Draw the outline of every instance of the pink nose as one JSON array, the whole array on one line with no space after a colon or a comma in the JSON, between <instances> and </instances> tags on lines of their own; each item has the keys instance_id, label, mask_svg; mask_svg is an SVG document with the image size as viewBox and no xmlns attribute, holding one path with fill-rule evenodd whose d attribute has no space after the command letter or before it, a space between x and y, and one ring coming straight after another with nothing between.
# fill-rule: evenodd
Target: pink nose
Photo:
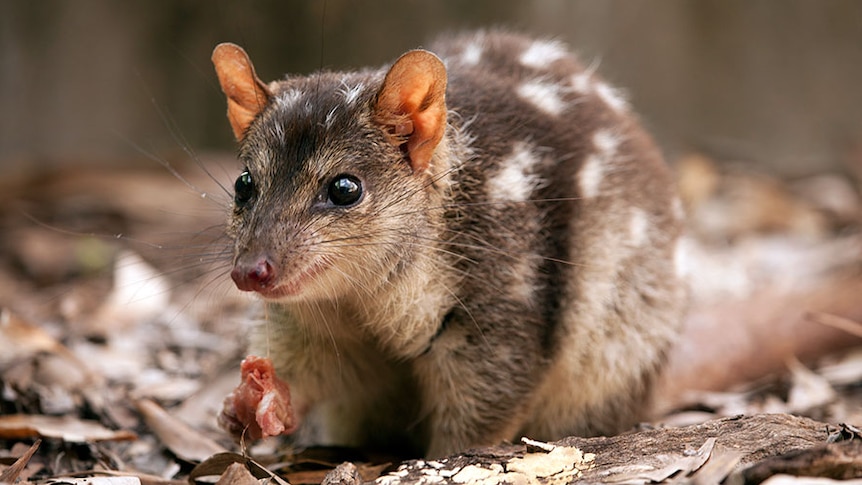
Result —
<instances>
[{"instance_id":1,"label":"pink nose","mask_svg":"<svg viewBox=\"0 0 862 485\"><path fill-rule=\"evenodd\" d=\"M251 264L238 261L230 274L238 289L245 291L259 291L268 287L275 279L275 271L269 259L265 257L261 257Z\"/></svg>"}]
</instances>

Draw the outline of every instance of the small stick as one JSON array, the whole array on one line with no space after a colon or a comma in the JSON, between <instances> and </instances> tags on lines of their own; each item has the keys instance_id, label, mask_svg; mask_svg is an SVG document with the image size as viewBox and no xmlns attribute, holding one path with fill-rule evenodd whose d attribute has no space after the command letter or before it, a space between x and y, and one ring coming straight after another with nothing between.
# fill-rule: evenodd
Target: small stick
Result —
<instances>
[{"instance_id":1,"label":"small stick","mask_svg":"<svg viewBox=\"0 0 862 485\"><path fill-rule=\"evenodd\" d=\"M844 317L826 313L818 312L808 312L805 319L827 326L841 330L857 337L862 338L862 324Z\"/></svg>"}]
</instances>

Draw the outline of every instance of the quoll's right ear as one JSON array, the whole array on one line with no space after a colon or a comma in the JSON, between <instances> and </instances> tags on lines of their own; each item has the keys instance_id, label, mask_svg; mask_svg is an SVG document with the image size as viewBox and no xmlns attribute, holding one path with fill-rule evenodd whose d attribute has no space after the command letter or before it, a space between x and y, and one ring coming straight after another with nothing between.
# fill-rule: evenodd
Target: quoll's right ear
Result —
<instances>
[{"instance_id":1,"label":"quoll's right ear","mask_svg":"<svg viewBox=\"0 0 862 485\"><path fill-rule=\"evenodd\" d=\"M231 43L223 43L216 46L211 58L216 70L222 90L226 96L228 108L227 115L236 139L241 142L249 126L267 103L272 94L267 87L256 75L252 64L246 52L240 47Z\"/></svg>"}]
</instances>

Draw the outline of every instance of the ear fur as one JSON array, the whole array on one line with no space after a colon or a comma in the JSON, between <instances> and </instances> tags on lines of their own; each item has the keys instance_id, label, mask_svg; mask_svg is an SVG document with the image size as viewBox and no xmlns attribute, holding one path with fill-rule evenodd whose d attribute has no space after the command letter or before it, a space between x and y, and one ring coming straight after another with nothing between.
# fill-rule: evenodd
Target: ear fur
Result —
<instances>
[{"instance_id":1,"label":"ear fur","mask_svg":"<svg viewBox=\"0 0 862 485\"><path fill-rule=\"evenodd\" d=\"M231 43L223 43L216 46L212 55L212 61L216 70L222 90L226 96L228 108L227 115L236 139L240 142L244 138L247 128L267 103L271 95L269 89L256 75L252 64L246 52L240 47Z\"/></svg>"},{"instance_id":2,"label":"ear fur","mask_svg":"<svg viewBox=\"0 0 862 485\"><path fill-rule=\"evenodd\" d=\"M375 110L375 120L389 133L391 143L399 146L406 143L406 149L412 169L417 173L427 169L435 149L442 139L446 126L446 109L445 98L447 75L445 67L440 59L432 53L422 50L413 50L402 55L389 70L378 93Z\"/></svg>"}]
</instances>

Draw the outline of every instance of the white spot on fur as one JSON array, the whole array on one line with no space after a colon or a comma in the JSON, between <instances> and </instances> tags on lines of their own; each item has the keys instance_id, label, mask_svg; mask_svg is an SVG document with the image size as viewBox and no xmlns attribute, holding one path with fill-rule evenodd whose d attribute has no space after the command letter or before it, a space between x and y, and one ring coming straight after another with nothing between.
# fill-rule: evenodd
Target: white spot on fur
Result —
<instances>
[{"instance_id":1,"label":"white spot on fur","mask_svg":"<svg viewBox=\"0 0 862 485\"><path fill-rule=\"evenodd\" d=\"M523 202L529 199L532 193L541 184L541 179L533 173L535 165L539 162L539 159L526 143L517 143L514 147L511 155L502 161L501 168L497 174L489 180L487 185L488 195L491 200Z\"/></svg>"},{"instance_id":2,"label":"white spot on fur","mask_svg":"<svg viewBox=\"0 0 862 485\"><path fill-rule=\"evenodd\" d=\"M273 158L271 153L269 149L263 144L257 151L257 159L260 160L269 162Z\"/></svg>"},{"instance_id":3,"label":"white spot on fur","mask_svg":"<svg viewBox=\"0 0 862 485\"><path fill-rule=\"evenodd\" d=\"M568 55L564 47L560 43L553 41L543 41L539 40L532 43L521 55L519 59L521 63L525 66L538 69L543 68Z\"/></svg>"},{"instance_id":4,"label":"white spot on fur","mask_svg":"<svg viewBox=\"0 0 862 485\"><path fill-rule=\"evenodd\" d=\"M601 158L595 154L588 156L585 162L579 173L579 183L581 190L582 196L586 198L592 198L598 195L601 182L604 175L603 163Z\"/></svg>"},{"instance_id":5,"label":"white spot on fur","mask_svg":"<svg viewBox=\"0 0 862 485\"><path fill-rule=\"evenodd\" d=\"M637 208L632 208L631 216L629 224L629 231L630 243L632 246L639 247L644 245L648 239L648 231L650 222L647 213L641 209Z\"/></svg>"},{"instance_id":6,"label":"white spot on fur","mask_svg":"<svg viewBox=\"0 0 862 485\"><path fill-rule=\"evenodd\" d=\"M594 94L613 110L619 113L625 112L628 108L628 103L622 91L594 78L595 66L591 67L580 73L573 75L570 79L571 86L577 92L584 95Z\"/></svg>"},{"instance_id":7,"label":"white spot on fur","mask_svg":"<svg viewBox=\"0 0 862 485\"><path fill-rule=\"evenodd\" d=\"M593 90L592 84L593 82L593 77L598 67L598 61L594 61L580 73L576 74L571 77L571 84L575 91L584 94L590 94Z\"/></svg>"},{"instance_id":8,"label":"white spot on fur","mask_svg":"<svg viewBox=\"0 0 862 485\"><path fill-rule=\"evenodd\" d=\"M685 211L681 199L678 197L673 197L671 204L671 209L673 217L677 220L683 220L685 217Z\"/></svg>"},{"instance_id":9,"label":"white spot on fur","mask_svg":"<svg viewBox=\"0 0 862 485\"><path fill-rule=\"evenodd\" d=\"M595 147L599 152L608 156L611 156L615 154L621 140L618 136L611 132L606 130L600 130L595 133L593 137L593 143Z\"/></svg>"},{"instance_id":10,"label":"white spot on fur","mask_svg":"<svg viewBox=\"0 0 862 485\"><path fill-rule=\"evenodd\" d=\"M531 80L517 87L517 95L524 100L532 104L541 110L547 113L555 116L559 115L565 110L566 106L561 96L561 88L558 84L537 80Z\"/></svg>"},{"instance_id":11,"label":"white spot on fur","mask_svg":"<svg viewBox=\"0 0 862 485\"><path fill-rule=\"evenodd\" d=\"M604 102L606 104L614 110L619 113L626 111L628 107L628 103L620 90L614 88L607 84L602 82L595 83L595 92Z\"/></svg>"},{"instance_id":12,"label":"white spot on fur","mask_svg":"<svg viewBox=\"0 0 862 485\"><path fill-rule=\"evenodd\" d=\"M583 72L572 76L571 81L572 86L575 91L582 94L589 94L591 91L591 83L592 81L590 72Z\"/></svg>"},{"instance_id":13,"label":"white spot on fur","mask_svg":"<svg viewBox=\"0 0 862 485\"><path fill-rule=\"evenodd\" d=\"M327 115L325 120L325 124L327 128L331 128L333 125L335 121L338 108L339 107L334 107Z\"/></svg>"},{"instance_id":14,"label":"white spot on fur","mask_svg":"<svg viewBox=\"0 0 862 485\"><path fill-rule=\"evenodd\" d=\"M523 257L517 261L513 267L511 284L509 286L509 293L514 301L526 303L531 302L534 294L537 262L531 258Z\"/></svg>"},{"instance_id":15,"label":"white spot on fur","mask_svg":"<svg viewBox=\"0 0 862 485\"><path fill-rule=\"evenodd\" d=\"M271 124L274 138L277 140L283 141L285 139L284 126L279 123Z\"/></svg>"},{"instance_id":16,"label":"white spot on fur","mask_svg":"<svg viewBox=\"0 0 862 485\"><path fill-rule=\"evenodd\" d=\"M290 89L283 92L276 96L276 102L279 106L281 108L289 110L294 109L296 105L302 97L302 92L298 90L294 89Z\"/></svg>"},{"instance_id":17,"label":"white spot on fur","mask_svg":"<svg viewBox=\"0 0 862 485\"><path fill-rule=\"evenodd\" d=\"M461 54L460 58L461 62L467 65L475 65L479 63L482 57L484 49L480 39L476 39L466 45Z\"/></svg>"},{"instance_id":18,"label":"white spot on fur","mask_svg":"<svg viewBox=\"0 0 862 485\"><path fill-rule=\"evenodd\" d=\"M606 130L602 130L595 133L592 140L596 151L587 157L579 173L578 178L582 196L586 198L592 198L599 195L602 182L606 171L610 164L612 159L616 154L620 139L612 133Z\"/></svg>"},{"instance_id":19,"label":"white spot on fur","mask_svg":"<svg viewBox=\"0 0 862 485\"><path fill-rule=\"evenodd\" d=\"M364 84L360 83L356 85L351 87L346 85L341 91L345 99L345 102L349 105L354 104L362 92L364 88Z\"/></svg>"},{"instance_id":20,"label":"white spot on fur","mask_svg":"<svg viewBox=\"0 0 862 485\"><path fill-rule=\"evenodd\" d=\"M677 277L684 279L691 273L691 267L690 242L684 237L679 237L675 243L674 252L674 267Z\"/></svg>"}]
</instances>

